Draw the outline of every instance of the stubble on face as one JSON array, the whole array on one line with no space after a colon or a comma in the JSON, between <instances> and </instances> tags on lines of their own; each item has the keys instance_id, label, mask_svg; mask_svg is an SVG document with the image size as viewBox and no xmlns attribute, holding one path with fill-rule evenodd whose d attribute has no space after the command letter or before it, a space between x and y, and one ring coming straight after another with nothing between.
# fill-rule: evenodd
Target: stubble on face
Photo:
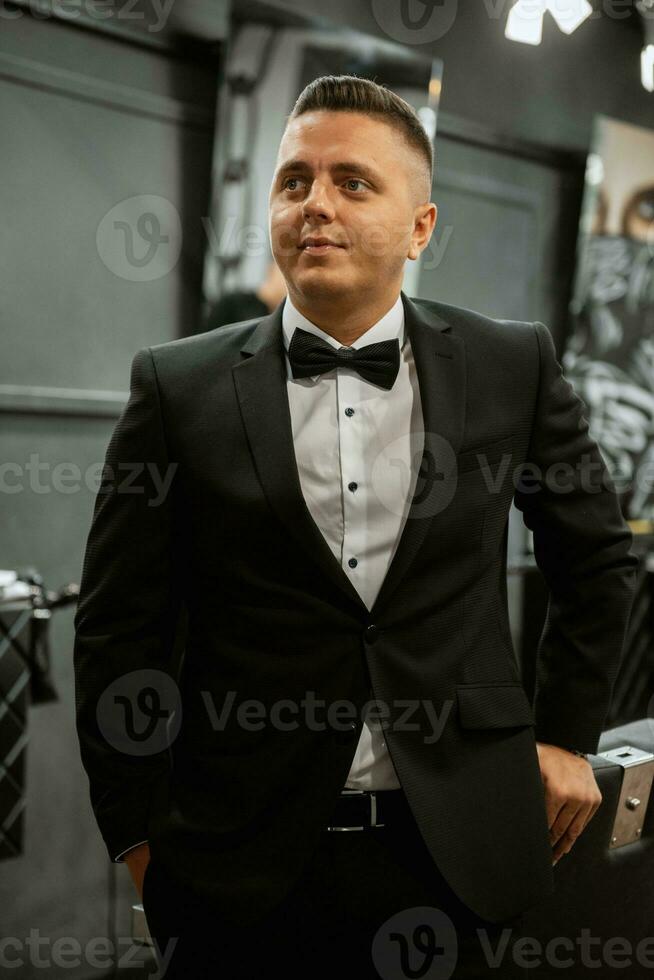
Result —
<instances>
[{"instance_id":1,"label":"stubble on face","mask_svg":"<svg viewBox=\"0 0 654 980\"><path fill-rule=\"evenodd\" d=\"M289 122L281 142L269 200L270 234L274 257L284 275L291 301L318 325L335 317L350 317L359 308L363 321L378 312L377 320L397 299L412 237L416 202L429 182L415 150L408 145L400 133L383 121L357 113L319 111L304 114ZM334 250L319 256L305 254L297 247L308 234L348 243L343 252ZM365 169L365 175L332 168L345 162L355 162ZM303 160L307 168L284 168L291 161ZM355 191L348 181L360 182Z\"/></svg>"}]
</instances>

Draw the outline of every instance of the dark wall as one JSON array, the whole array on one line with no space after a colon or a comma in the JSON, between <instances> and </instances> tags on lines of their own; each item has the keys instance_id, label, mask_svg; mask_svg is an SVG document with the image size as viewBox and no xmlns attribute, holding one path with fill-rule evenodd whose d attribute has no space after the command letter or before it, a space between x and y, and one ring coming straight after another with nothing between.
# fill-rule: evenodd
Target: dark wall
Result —
<instances>
[{"instance_id":1,"label":"dark wall","mask_svg":"<svg viewBox=\"0 0 654 980\"><path fill-rule=\"evenodd\" d=\"M217 72L216 58L187 58L26 14L14 21L3 20L0 36L0 176L3 352L0 361L1 460L14 466L0 488L0 568L36 567L50 588L79 579L99 468L129 384L129 366L136 349L194 332L198 322L205 239L200 218L207 215ZM25 942L33 928L51 944L67 936L83 946L93 936L130 937L129 906L137 897L125 866L111 865L90 810L87 779L80 762L74 723L73 609L54 614L52 627L52 674L60 701L29 708L24 854L0 863L0 934ZM111 255L100 254L96 229L117 204L141 194L164 198L180 217L182 247L176 263L164 273L148 280L146 267L127 262L124 238L116 237ZM78 966L49 967L47 976L87 977L108 972L92 969L83 956ZM17 980L40 975L25 946L10 955L23 961L12 973ZM133 256L140 261L148 245L133 235Z\"/></svg>"},{"instance_id":2,"label":"dark wall","mask_svg":"<svg viewBox=\"0 0 654 980\"><path fill-rule=\"evenodd\" d=\"M642 35L636 14L606 0L570 37L562 33L547 14L542 42L538 47L509 41L503 36L506 17L513 0L446 0L441 4L433 4L442 34L425 43L417 43L431 32L429 25L409 35L408 45L417 52L441 57L445 64L441 107L444 111L487 126L508 135L548 146L586 151L588 147L593 115L598 112L641 125L652 126L652 97L640 85L640 54ZM370 3L354 4L349 0L331 0L328 16L337 23L394 41L402 38L396 27L398 0L374 0ZM320 17L325 12L322 0L271 0L266 6ZM608 14L612 6L627 17L618 19ZM417 17L422 4L409 4Z\"/></svg>"}]
</instances>

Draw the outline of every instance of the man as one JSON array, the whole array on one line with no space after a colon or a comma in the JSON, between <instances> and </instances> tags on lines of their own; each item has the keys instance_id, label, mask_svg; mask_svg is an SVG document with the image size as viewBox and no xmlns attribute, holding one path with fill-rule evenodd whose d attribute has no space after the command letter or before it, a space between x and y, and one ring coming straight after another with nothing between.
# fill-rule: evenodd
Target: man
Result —
<instances>
[{"instance_id":1,"label":"man","mask_svg":"<svg viewBox=\"0 0 654 980\"><path fill-rule=\"evenodd\" d=\"M169 976L255 977L278 965L290 976L394 977L440 956L441 976L484 976L479 926L495 937L553 891L555 862L568 851L602 800L585 753L596 752L622 650L636 563L611 481L543 324L499 320L444 304L410 299L400 290L404 264L419 257L434 230L431 144L412 108L382 86L352 76L328 76L313 81L299 97L283 134L268 203L273 253L288 285L288 297L271 315L137 352L133 362L130 401L111 441L89 540L76 623L78 729L96 817L112 859L127 861ZM536 556L551 591L533 707L522 686L511 643L506 596L507 519L513 499L533 532ZM502 978L520 964L505 960Z\"/></svg>"}]
</instances>

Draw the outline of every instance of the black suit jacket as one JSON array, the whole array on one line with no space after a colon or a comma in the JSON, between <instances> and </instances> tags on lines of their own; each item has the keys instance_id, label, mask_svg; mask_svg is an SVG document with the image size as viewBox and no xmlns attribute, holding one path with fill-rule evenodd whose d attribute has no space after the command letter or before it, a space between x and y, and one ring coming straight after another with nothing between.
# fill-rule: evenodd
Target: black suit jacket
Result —
<instances>
[{"instance_id":1,"label":"black suit jacket","mask_svg":"<svg viewBox=\"0 0 654 980\"><path fill-rule=\"evenodd\" d=\"M584 406L562 374L550 333L543 324L498 320L452 306L401 296L415 359L427 434L421 471L402 536L373 609L368 611L326 543L303 501L294 454L279 307L270 315L138 351L133 360L130 398L111 439L87 547L76 621L75 663L78 733L96 818L111 857L144 839L171 875L213 899L232 921L252 920L272 907L300 875L345 783L362 727L362 708L373 690L385 714L387 747L421 832L438 867L461 899L479 914L496 922L536 904L553 889L551 850L535 740L596 752L622 650L637 562L608 472L582 413ZM513 499L534 534L535 555L551 590L548 617L540 644L536 698L531 705L518 672L509 628L506 587L507 520ZM167 743L120 742L128 711L135 732L172 699L177 701ZM276 724L271 713L281 701L301 706L306 697L347 704L337 716L283 708ZM222 727L215 717L231 696L234 708ZM171 477L168 493L158 491L154 474ZM250 698L257 702L244 717L235 709ZM566 491L564 474L549 467L569 463ZM433 710L443 722L436 738ZM126 708L130 696L144 709Z\"/></svg>"}]
</instances>

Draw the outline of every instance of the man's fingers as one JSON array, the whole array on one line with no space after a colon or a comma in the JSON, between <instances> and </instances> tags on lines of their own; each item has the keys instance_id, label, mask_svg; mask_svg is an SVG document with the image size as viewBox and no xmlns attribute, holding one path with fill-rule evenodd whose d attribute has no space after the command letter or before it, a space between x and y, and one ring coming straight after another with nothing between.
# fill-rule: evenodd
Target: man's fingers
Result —
<instances>
[{"instance_id":1,"label":"man's fingers","mask_svg":"<svg viewBox=\"0 0 654 980\"><path fill-rule=\"evenodd\" d=\"M580 811L580 806L578 802L570 800L563 803L549 826L551 844L555 845L574 823L577 818Z\"/></svg>"},{"instance_id":2,"label":"man's fingers","mask_svg":"<svg viewBox=\"0 0 654 980\"><path fill-rule=\"evenodd\" d=\"M563 825L563 830L567 826L570 820L578 808L579 801L573 801L562 792L554 793L550 787L546 786L545 796L547 823L551 835L554 828Z\"/></svg>"},{"instance_id":3,"label":"man's fingers","mask_svg":"<svg viewBox=\"0 0 654 980\"><path fill-rule=\"evenodd\" d=\"M581 760L562 748L544 743L537 743L539 762L544 788L547 821L553 853L554 862L571 849L574 843L601 804L602 797L591 766L587 760Z\"/></svg>"},{"instance_id":4,"label":"man's fingers","mask_svg":"<svg viewBox=\"0 0 654 980\"><path fill-rule=\"evenodd\" d=\"M556 861L564 854L569 852L577 839L583 831L599 805L587 804L579 807L568 820L566 826L564 813L570 812L566 806L562 811L550 832L550 837L553 848L553 857Z\"/></svg>"}]
</instances>

